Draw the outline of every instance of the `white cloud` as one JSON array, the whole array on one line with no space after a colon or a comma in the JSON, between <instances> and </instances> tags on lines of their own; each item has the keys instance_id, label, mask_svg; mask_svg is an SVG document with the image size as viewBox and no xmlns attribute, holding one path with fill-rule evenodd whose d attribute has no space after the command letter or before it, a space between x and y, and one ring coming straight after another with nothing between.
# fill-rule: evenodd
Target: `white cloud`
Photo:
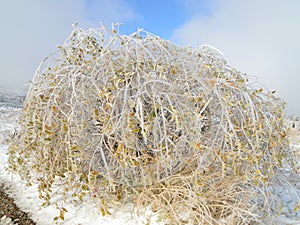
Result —
<instances>
[{"instance_id":1,"label":"white cloud","mask_svg":"<svg viewBox=\"0 0 300 225\"><path fill-rule=\"evenodd\" d=\"M42 60L51 53L56 50L56 46L62 43L68 36L73 29L71 25L77 20L80 26L87 27L94 27L99 26L99 22L109 23L117 21L128 21L134 18L135 14L125 2L124 0L56 0L47 1L25 0L10 0L2 2L0 10L0 23L1 27L0 46L1 51L0 58L0 66L1 70L0 77L0 86L14 87L19 88L23 85L26 85L32 78L37 67Z\"/></svg>"},{"instance_id":2,"label":"white cloud","mask_svg":"<svg viewBox=\"0 0 300 225\"><path fill-rule=\"evenodd\" d=\"M175 30L172 39L178 43L196 46L207 43L220 49L224 54L229 63L243 72L257 76L259 80L269 88L278 90L279 94L289 102L288 113L293 113L300 114L300 105L298 103L300 96L299 86L300 84L300 66L299 62L300 44L300 1L294 0L288 0L284 1L278 0L253 0L249 1L243 0L216 0L212 6L211 11L211 15L205 16L195 13L187 23Z\"/></svg>"}]
</instances>

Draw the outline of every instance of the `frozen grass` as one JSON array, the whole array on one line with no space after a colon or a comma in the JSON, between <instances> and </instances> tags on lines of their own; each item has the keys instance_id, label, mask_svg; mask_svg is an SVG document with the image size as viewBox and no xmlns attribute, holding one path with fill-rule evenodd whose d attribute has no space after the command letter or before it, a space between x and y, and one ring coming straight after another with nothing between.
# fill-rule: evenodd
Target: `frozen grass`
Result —
<instances>
[{"instance_id":1,"label":"frozen grass","mask_svg":"<svg viewBox=\"0 0 300 225\"><path fill-rule=\"evenodd\" d=\"M230 176L222 177L219 175L212 175L211 180L207 180L207 176L203 178L203 174L198 174L194 172L189 175L177 175L166 179L149 188L147 188L138 196L137 207L143 209L143 205L150 205L154 211L160 211L168 219L168 224L222 224L222 220L227 224L249 224L260 219L257 213L261 206L257 204L252 200L257 198L255 191L248 182L243 180L237 176Z\"/></svg>"},{"instance_id":2,"label":"frozen grass","mask_svg":"<svg viewBox=\"0 0 300 225\"><path fill-rule=\"evenodd\" d=\"M293 166L287 137L287 128L284 118L284 103L271 92L266 91L244 74L229 66L218 51L207 46L197 49L177 46L170 42L143 31L139 31L130 35L121 35L113 28L111 32L104 28L84 30L76 27L71 35L55 54L50 55L41 64L37 70L26 98L19 132L9 150L9 167L18 173L30 184L38 182L40 195L45 206L51 204L53 184L59 182L63 188L62 200L79 202L91 197L97 202L102 215L110 215L110 209L122 204L133 202L142 210L151 204L153 211L157 211L171 224L195 223L212 224L221 224L221 220L230 218L233 224L249 224L260 221L263 213L268 211L268 201L263 190L273 176L275 167L281 167L283 161ZM60 215L54 219L58 222L64 219L65 209L59 205Z\"/></svg>"}]
</instances>

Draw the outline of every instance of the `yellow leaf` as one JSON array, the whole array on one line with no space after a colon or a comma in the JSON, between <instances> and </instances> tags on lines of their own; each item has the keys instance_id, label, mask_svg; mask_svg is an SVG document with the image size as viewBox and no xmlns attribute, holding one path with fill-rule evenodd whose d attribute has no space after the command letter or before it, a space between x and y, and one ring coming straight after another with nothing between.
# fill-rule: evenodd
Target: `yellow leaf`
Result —
<instances>
[{"instance_id":1,"label":"yellow leaf","mask_svg":"<svg viewBox=\"0 0 300 225\"><path fill-rule=\"evenodd\" d=\"M215 85L216 81L212 79L208 81L210 82L209 83L210 87L213 87Z\"/></svg>"},{"instance_id":2,"label":"yellow leaf","mask_svg":"<svg viewBox=\"0 0 300 225\"><path fill-rule=\"evenodd\" d=\"M139 133L140 132L140 128L137 128L131 131L134 133Z\"/></svg>"},{"instance_id":3,"label":"yellow leaf","mask_svg":"<svg viewBox=\"0 0 300 225\"><path fill-rule=\"evenodd\" d=\"M63 131L66 131L67 133L68 129L68 128L65 124L63 127Z\"/></svg>"},{"instance_id":4,"label":"yellow leaf","mask_svg":"<svg viewBox=\"0 0 300 225\"><path fill-rule=\"evenodd\" d=\"M95 108L94 111L95 116L98 117L99 116L99 112L97 108Z\"/></svg>"},{"instance_id":5,"label":"yellow leaf","mask_svg":"<svg viewBox=\"0 0 300 225\"><path fill-rule=\"evenodd\" d=\"M300 210L300 203L299 203L294 207L293 211L296 212L299 210Z\"/></svg>"},{"instance_id":6,"label":"yellow leaf","mask_svg":"<svg viewBox=\"0 0 300 225\"><path fill-rule=\"evenodd\" d=\"M64 212L61 211L59 217L61 220L64 220Z\"/></svg>"},{"instance_id":7,"label":"yellow leaf","mask_svg":"<svg viewBox=\"0 0 300 225\"><path fill-rule=\"evenodd\" d=\"M261 171L259 169L254 172L258 175L261 175Z\"/></svg>"},{"instance_id":8,"label":"yellow leaf","mask_svg":"<svg viewBox=\"0 0 300 225\"><path fill-rule=\"evenodd\" d=\"M52 111L57 112L57 107L56 106L52 106Z\"/></svg>"},{"instance_id":9,"label":"yellow leaf","mask_svg":"<svg viewBox=\"0 0 300 225\"><path fill-rule=\"evenodd\" d=\"M177 72L175 68L172 68L171 74L173 75L177 73L175 72Z\"/></svg>"}]
</instances>

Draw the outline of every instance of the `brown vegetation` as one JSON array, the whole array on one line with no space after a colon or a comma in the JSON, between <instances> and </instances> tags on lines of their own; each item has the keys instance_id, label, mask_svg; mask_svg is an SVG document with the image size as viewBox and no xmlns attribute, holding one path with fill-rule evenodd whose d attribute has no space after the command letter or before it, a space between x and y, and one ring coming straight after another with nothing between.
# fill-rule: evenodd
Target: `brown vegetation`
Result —
<instances>
[{"instance_id":1,"label":"brown vegetation","mask_svg":"<svg viewBox=\"0 0 300 225\"><path fill-rule=\"evenodd\" d=\"M45 200L45 204L50 204L52 193L52 186L57 180L64 185L64 200L82 201L88 196L98 200L100 209L103 215L109 214L109 209L119 202L126 204L134 201L140 209L150 204L153 211L158 211L172 224L221 224L223 219L231 219L233 224L249 224L260 221L260 216L268 206L263 189L273 175L275 167L281 167L283 158L289 162L290 158L284 115L284 103L271 92L267 92L251 81L250 77L230 67L217 51L207 46L197 49L177 46L147 32L139 31L131 35L120 35L113 29L111 33L104 29L94 29L84 30L76 28L57 53L46 58L38 68L27 96L22 117L20 121L21 128L10 148L9 166L30 183L38 181L39 185L40 197ZM63 208L58 219L65 217Z\"/></svg>"}]
</instances>

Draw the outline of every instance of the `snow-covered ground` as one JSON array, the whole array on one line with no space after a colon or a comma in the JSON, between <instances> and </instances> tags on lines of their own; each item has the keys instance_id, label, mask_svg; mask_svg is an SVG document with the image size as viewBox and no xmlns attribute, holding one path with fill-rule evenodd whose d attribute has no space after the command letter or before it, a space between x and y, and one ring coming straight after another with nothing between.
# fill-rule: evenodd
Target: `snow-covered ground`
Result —
<instances>
[{"instance_id":1,"label":"snow-covered ground","mask_svg":"<svg viewBox=\"0 0 300 225\"><path fill-rule=\"evenodd\" d=\"M8 142L15 129L17 120L20 110L16 108L5 105L0 105L0 182L6 185L9 195L13 197L20 209L30 213L33 220L39 225L46 225L55 224L53 218L59 214L58 210L52 205L45 207L41 207L42 202L38 196L37 185L28 187L23 183L18 175L14 174L8 174L6 169L7 165L7 160ZM64 203L63 207L69 211L65 214L65 220L60 224L67 225L118 225L122 224L135 225L149 224L153 225L164 224L163 221L158 222L153 220L158 217L151 215L152 220L149 221L150 216L137 217L132 206L124 207L115 210L111 216L102 217L92 202L87 202L76 206L71 204ZM267 219L264 224L300 224L300 175L291 174L289 171L280 171L274 178L274 182L277 186L273 191L274 195L278 197L278 200L282 201L282 214L279 216L274 216ZM299 152L300 148L300 123L296 121L295 128L292 128L292 148ZM59 187L55 191L59 192ZM0 221L0 225L4 224Z\"/></svg>"},{"instance_id":2,"label":"snow-covered ground","mask_svg":"<svg viewBox=\"0 0 300 225\"><path fill-rule=\"evenodd\" d=\"M9 174L6 169L7 168L8 150L8 145L10 137L14 134L17 123L17 119L21 109L5 106L0 106L0 183L3 183L7 187L9 195L14 198L16 203L20 209L31 214L31 218L39 225L46 225L55 224L53 218L59 215L59 212L53 204L47 207L42 207L42 201L39 199L37 185L27 187L17 174ZM76 206L72 204L64 203L63 207L69 211L65 215L65 220L60 224L67 225L121 225L125 224L132 225L136 224L140 225L149 223L155 225L163 224L161 222L149 221L151 215L146 215L143 217L138 217L134 211L132 206L124 207L120 209L115 209L111 216L102 217L97 209L92 202L87 202ZM2 222L0 218L0 225L4 225L5 218L2 218ZM155 215L151 216L152 220L155 219ZM59 188L53 191L59 192Z\"/></svg>"}]
</instances>

